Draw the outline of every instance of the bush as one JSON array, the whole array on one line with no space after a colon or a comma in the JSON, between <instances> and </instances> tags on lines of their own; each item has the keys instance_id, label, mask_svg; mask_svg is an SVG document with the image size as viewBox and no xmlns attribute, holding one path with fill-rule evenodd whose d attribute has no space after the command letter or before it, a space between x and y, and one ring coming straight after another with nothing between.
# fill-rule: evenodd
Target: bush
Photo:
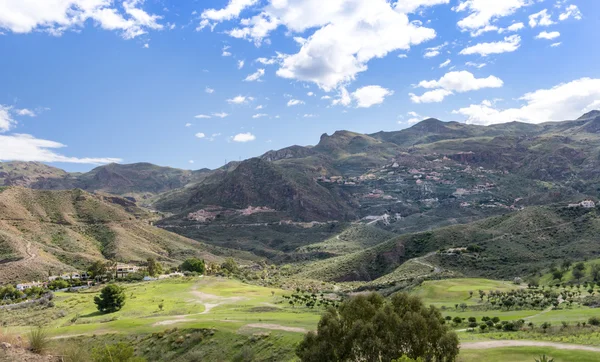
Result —
<instances>
[{"instance_id":1,"label":"bush","mask_svg":"<svg viewBox=\"0 0 600 362\"><path fill-rule=\"evenodd\" d=\"M37 328L33 329L28 333L29 349L34 353L38 354L42 354L47 348L50 342L49 338L46 332L41 326Z\"/></svg>"},{"instance_id":2,"label":"bush","mask_svg":"<svg viewBox=\"0 0 600 362\"><path fill-rule=\"evenodd\" d=\"M65 345L61 348L61 352L62 356L64 362L90 362L90 354L88 348L85 344L73 342Z\"/></svg>"},{"instance_id":3,"label":"bush","mask_svg":"<svg viewBox=\"0 0 600 362\"><path fill-rule=\"evenodd\" d=\"M426 307L419 298L405 293L395 293L388 301L378 294L356 296L342 303L338 309L330 308L322 317L318 325L318 331L307 333L295 352L305 362L336 361L340 360L369 362L388 361L404 356L414 359L424 357L431 361L454 361L459 352L457 335L442 322L442 316L436 308Z\"/></svg>"},{"instance_id":4,"label":"bush","mask_svg":"<svg viewBox=\"0 0 600 362\"><path fill-rule=\"evenodd\" d=\"M126 297L125 293L123 288L114 284L110 284L103 288L99 296L94 296L94 302L97 306L98 310L103 313L110 313L115 312L119 310L124 306Z\"/></svg>"},{"instance_id":5,"label":"bush","mask_svg":"<svg viewBox=\"0 0 600 362\"><path fill-rule=\"evenodd\" d=\"M145 362L145 359L141 357L136 357L134 353L134 348L125 343L120 342L120 343L109 345L93 349L92 354L92 360L95 362Z\"/></svg>"},{"instance_id":6,"label":"bush","mask_svg":"<svg viewBox=\"0 0 600 362\"><path fill-rule=\"evenodd\" d=\"M61 279L57 279L55 280L54 280L48 284L48 288L51 290L55 290L67 288L71 285L65 280Z\"/></svg>"},{"instance_id":7,"label":"bush","mask_svg":"<svg viewBox=\"0 0 600 362\"><path fill-rule=\"evenodd\" d=\"M588 321L589 324L593 326L600 326L600 318L596 317L591 317Z\"/></svg>"},{"instance_id":8,"label":"bush","mask_svg":"<svg viewBox=\"0 0 600 362\"><path fill-rule=\"evenodd\" d=\"M205 264L204 260L199 259L195 258L191 258L186 260L181 264L180 268L182 271L195 272L201 274L203 274L205 270Z\"/></svg>"}]
</instances>

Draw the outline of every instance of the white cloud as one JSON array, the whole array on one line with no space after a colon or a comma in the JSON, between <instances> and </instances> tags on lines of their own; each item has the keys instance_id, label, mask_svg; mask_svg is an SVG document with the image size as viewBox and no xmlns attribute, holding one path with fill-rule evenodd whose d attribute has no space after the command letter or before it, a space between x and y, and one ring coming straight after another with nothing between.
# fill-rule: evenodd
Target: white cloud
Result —
<instances>
[{"instance_id":1,"label":"white cloud","mask_svg":"<svg viewBox=\"0 0 600 362\"><path fill-rule=\"evenodd\" d=\"M222 49L222 55L223 57L227 57L232 56L232 53L228 51L231 47L229 46L224 46Z\"/></svg>"},{"instance_id":2,"label":"white cloud","mask_svg":"<svg viewBox=\"0 0 600 362\"><path fill-rule=\"evenodd\" d=\"M277 72L280 77L315 83L321 88L327 91L333 90L342 84L353 81L358 73L366 71L368 62L372 59L385 57L388 53L398 50L409 50L411 46L433 39L436 35L434 30L411 23L406 15L394 10L388 0L336 0L332 1L310 0L271 0L269 5L263 10L263 14L268 14L292 33L303 33L310 29L316 29L305 40L297 54L281 54L280 59L281 65ZM248 27L256 26L247 20Z\"/></svg>"},{"instance_id":3,"label":"white cloud","mask_svg":"<svg viewBox=\"0 0 600 362\"><path fill-rule=\"evenodd\" d=\"M551 15L549 14L547 9L545 9L529 16L529 26L533 28L533 27L540 26L549 26L554 24L556 23L551 20Z\"/></svg>"},{"instance_id":4,"label":"white cloud","mask_svg":"<svg viewBox=\"0 0 600 362\"><path fill-rule=\"evenodd\" d=\"M472 124L480 124L485 125L517 121L529 123L540 123L552 121L560 121L574 119L585 113L597 108L600 104L600 79L583 78L567 83L563 83L549 89L542 89L526 94L520 98L525 104L519 108L499 109L489 104L472 105L452 112L463 115L467 117L466 122Z\"/></svg>"},{"instance_id":5,"label":"white cloud","mask_svg":"<svg viewBox=\"0 0 600 362\"><path fill-rule=\"evenodd\" d=\"M490 76L486 78L477 78L471 73L467 71L453 71L446 74L438 80L422 81L418 84L418 87L435 90L429 91L420 96L411 93L409 95L414 103L426 103L441 102L447 96L451 95L455 92L462 93L487 88L498 88L503 86L503 81L495 76Z\"/></svg>"},{"instance_id":6,"label":"white cloud","mask_svg":"<svg viewBox=\"0 0 600 362\"><path fill-rule=\"evenodd\" d=\"M449 59L439 65L439 68L444 68L448 66L449 64L450 66L451 60Z\"/></svg>"},{"instance_id":7,"label":"white cloud","mask_svg":"<svg viewBox=\"0 0 600 362\"><path fill-rule=\"evenodd\" d=\"M325 95L326 96L323 96L322 95L321 100L327 100L331 99L331 96Z\"/></svg>"},{"instance_id":8,"label":"white cloud","mask_svg":"<svg viewBox=\"0 0 600 362\"><path fill-rule=\"evenodd\" d=\"M142 46L147 49L150 47L149 44L150 43L146 43Z\"/></svg>"},{"instance_id":9,"label":"white cloud","mask_svg":"<svg viewBox=\"0 0 600 362\"><path fill-rule=\"evenodd\" d=\"M383 103L386 97L393 95L394 92L390 90L377 85L372 85L370 86L366 86L358 89L352 93L352 97L357 103L357 108L370 108L371 106Z\"/></svg>"},{"instance_id":10,"label":"white cloud","mask_svg":"<svg viewBox=\"0 0 600 362\"><path fill-rule=\"evenodd\" d=\"M480 69L486 66L488 64L484 63L466 62L465 65L467 66L474 67Z\"/></svg>"},{"instance_id":11,"label":"white cloud","mask_svg":"<svg viewBox=\"0 0 600 362\"><path fill-rule=\"evenodd\" d=\"M443 48L447 46L449 44L446 42L438 46L434 47L427 48L425 53L424 56L426 58L430 58L438 56L438 55L442 53L440 52Z\"/></svg>"},{"instance_id":12,"label":"white cloud","mask_svg":"<svg viewBox=\"0 0 600 362\"><path fill-rule=\"evenodd\" d=\"M572 17L573 18L577 20L581 20L582 18L582 14L576 5L572 4L566 8L564 13L562 13L558 16L560 21L564 21Z\"/></svg>"},{"instance_id":13,"label":"white cloud","mask_svg":"<svg viewBox=\"0 0 600 362\"><path fill-rule=\"evenodd\" d=\"M264 108L264 106L263 105L259 105L257 106L256 106L255 110L259 110Z\"/></svg>"},{"instance_id":14,"label":"white cloud","mask_svg":"<svg viewBox=\"0 0 600 362\"><path fill-rule=\"evenodd\" d=\"M420 8L425 7L430 7L436 5L444 4L448 4L450 0L399 0L395 5L395 9L400 12L407 14L414 12Z\"/></svg>"},{"instance_id":15,"label":"white cloud","mask_svg":"<svg viewBox=\"0 0 600 362\"><path fill-rule=\"evenodd\" d=\"M243 60L239 60L238 63L238 69L242 69L244 67L245 63L245 61Z\"/></svg>"},{"instance_id":16,"label":"white cloud","mask_svg":"<svg viewBox=\"0 0 600 362\"><path fill-rule=\"evenodd\" d=\"M225 118L230 115L229 114L224 112L220 112L222 113L215 113L211 114L215 117L220 118Z\"/></svg>"},{"instance_id":17,"label":"white cloud","mask_svg":"<svg viewBox=\"0 0 600 362\"><path fill-rule=\"evenodd\" d=\"M206 93L210 94L214 93L215 90L209 87L206 87L205 90Z\"/></svg>"},{"instance_id":18,"label":"white cloud","mask_svg":"<svg viewBox=\"0 0 600 362\"><path fill-rule=\"evenodd\" d=\"M413 103L438 103L443 101L446 96L454 94L452 92L444 89L437 89L435 90L426 92L420 96L413 93L409 93L410 98Z\"/></svg>"},{"instance_id":19,"label":"white cloud","mask_svg":"<svg viewBox=\"0 0 600 362\"><path fill-rule=\"evenodd\" d=\"M264 65L272 65L276 63L277 61L277 59L276 58L272 58L268 59L268 58L261 57L256 59L256 62L258 62Z\"/></svg>"},{"instance_id":20,"label":"white cloud","mask_svg":"<svg viewBox=\"0 0 600 362\"><path fill-rule=\"evenodd\" d=\"M187 123L186 122L185 127L190 127L193 125L191 123Z\"/></svg>"},{"instance_id":21,"label":"white cloud","mask_svg":"<svg viewBox=\"0 0 600 362\"><path fill-rule=\"evenodd\" d=\"M206 137L206 135L204 133L200 132L198 133L196 133L195 136L197 138L202 139Z\"/></svg>"},{"instance_id":22,"label":"white cloud","mask_svg":"<svg viewBox=\"0 0 600 362\"><path fill-rule=\"evenodd\" d=\"M539 39L544 39L551 40L560 37L560 32L555 31L553 32L548 32L544 31L540 33L534 38Z\"/></svg>"},{"instance_id":23,"label":"white cloud","mask_svg":"<svg viewBox=\"0 0 600 362\"><path fill-rule=\"evenodd\" d=\"M551 43L551 47L557 47L561 45L563 43L561 42L557 42L552 44Z\"/></svg>"},{"instance_id":24,"label":"white cloud","mask_svg":"<svg viewBox=\"0 0 600 362\"><path fill-rule=\"evenodd\" d=\"M248 82L255 81L261 81L261 77L264 76L265 72L265 70L263 69L258 69L256 72L249 75L243 80L246 81L250 81Z\"/></svg>"},{"instance_id":25,"label":"white cloud","mask_svg":"<svg viewBox=\"0 0 600 362\"><path fill-rule=\"evenodd\" d=\"M506 30L510 31L515 32L519 31L525 28L525 25L521 22L517 23L515 23L506 28Z\"/></svg>"},{"instance_id":26,"label":"white cloud","mask_svg":"<svg viewBox=\"0 0 600 362\"><path fill-rule=\"evenodd\" d=\"M10 113L12 108L12 107L0 105L0 132L5 132L10 130L17 123L12 117Z\"/></svg>"},{"instance_id":27,"label":"white cloud","mask_svg":"<svg viewBox=\"0 0 600 362\"><path fill-rule=\"evenodd\" d=\"M408 55L406 54L400 54L399 53L398 58L408 58Z\"/></svg>"},{"instance_id":28,"label":"white cloud","mask_svg":"<svg viewBox=\"0 0 600 362\"><path fill-rule=\"evenodd\" d=\"M200 115L196 115L195 118L200 119L210 119L211 117L211 116L203 114L198 114Z\"/></svg>"},{"instance_id":29,"label":"white cloud","mask_svg":"<svg viewBox=\"0 0 600 362\"><path fill-rule=\"evenodd\" d=\"M452 9L457 12L467 11L471 14L457 22L459 27L464 30L472 31L483 28L490 25L494 21L502 17L505 17L511 15L521 8L532 4L531 0L503 0L499 1L493 0L461 0L461 3Z\"/></svg>"},{"instance_id":30,"label":"white cloud","mask_svg":"<svg viewBox=\"0 0 600 362\"><path fill-rule=\"evenodd\" d=\"M503 41L494 42L490 43L480 43L470 47L468 47L460 51L460 54L465 55L478 54L482 56L487 56L491 54L498 54L508 52L513 52L517 50L520 46L521 39L519 35L510 35L512 36L505 37Z\"/></svg>"},{"instance_id":31,"label":"white cloud","mask_svg":"<svg viewBox=\"0 0 600 362\"><path fill-rule=\"evenodd\" d=\"M234 136L233 136L232 140L235 142L239 142L243 143L253 141L256 139L255 135L254 135L251 133L240 133Z\"/></svg>"},{"instance_id":32,"label":"white cloud","mask_svg":"<svg viewBox=\"0 0 600 362\"><path fill-rule=\"evenodd\" d=\"M77 30L84 26L87 20L91 20L102 29L120 31L123 38L130 39L146 33L150 30L162 30L164 26L157 22L162 18L157 15L150 15L139 7L145 2L141 0L123 0L121 11L112 1L102 0L48 0L44 1L30 0L4 0L0 7L0 29L5 29L17 33L28 33L34 31L41 31L58 36L69 30Z\"/></svg>"},{"instance_id":33,"label":"white cloud","mask_svg":"<svg viewBox=\"0 0 600 362\"><path fill-rule=\"evenodd\" d=\"M252 97L248 97L240 95L237 96L231 99L227 99L227 102L231 104L244 104L254 100L254 98Z\"/></svg>"},{"instance_id":34,"label":"white cloud","mask_svg":"<svg viewBox=\"0 0 600 362\"><path fill-rule=\"evenodd\" d=\"M27 134L14 134L10 135L0 135L0 161L28 161L51 162L80 163L78 164L98 164L117 163L123 161L118 158L82 158L70 157L62 155L53 151L53 149L63 148L67 146L58 142L36 138Z\"/></svg>"},{"instance_id":35,"label":"white cloud","mask_svg":"<svg viewBox=\"0 0 600 362\"><path fill-rule=\"evenodd\" d=\"M315 96L314 92L308 92L307 95L308 96L310 97Z\"/></svg>"},{"instance_id":36,"label":"white cloud","mask_svg":"<svg viewBox=\"0 0 600 362\"><path fill-rule=\"evenodd\" d=\"M305 114L304 113L303 118L313 118L317 117L317 115L311 114Z\"/></svg>"},{"instance_id":37,"label":"white cloud","mask_svg":"<svg viewBox=\"0 0 600 362\"><path fill-rule=\"evenodd\" d=\"M349 106L352 102L352 98L350 94L345 87L341 87L339 91L338 98L332 101L332 105L336 105Z\"/></svg>"},{"instance_id":38,"label":"white cloud","mask_svg":"<svg viewBox=\"0 0 600 362\"><path fill-rule=\"evenodd\" d=\"M292 99L288 101L287 104L288 107L293 106L305 104L305 102L301 100L293 99Z\"/></svg>"},{"instance_id":39,"label":"white cloud","mask_svg":"<svg viewBox=\"0 0 600 362\"><path fill-rule=\"evenodd\" d=\"M197 29L200 30L208 26L212 28L218 23L225 21L231 20L239 17L240 13L247 8L256 4L259 0L230 0L226 7L222 9L208 9L203 11L201 15L201 22Z\"/></svg>"},{"instance_id":40,"label":"white cloud","mask_svg":"<svg viewBox=\"0 0 600 362\"><path fill-rule=\"evenodd\" d=\"M22 109L16 109L15 112L17 115L21 116L36 117L37 115L34 111L24 108Z\"/></svg>"},{"instance_id":41,"label":"white cloud","mask_svg":"<svg viewBox=\"0 0 600 362\"><path fill-rule=\"evenodd\" d=\"M193 164L196 162L193 160L189 160L188 162L189 164Z\"/></svg>"},{"instance_id":42,"label":"white cloud","mask_svg":"<svg viewBox=\"0 0 600 362\"><path fill-rule=\"evenodd\" d=\"M266 117L268 116L268 114L260 113L258 114L256 114L251 117L255 119L259 118Z\"/></svg>"}]
</instances>

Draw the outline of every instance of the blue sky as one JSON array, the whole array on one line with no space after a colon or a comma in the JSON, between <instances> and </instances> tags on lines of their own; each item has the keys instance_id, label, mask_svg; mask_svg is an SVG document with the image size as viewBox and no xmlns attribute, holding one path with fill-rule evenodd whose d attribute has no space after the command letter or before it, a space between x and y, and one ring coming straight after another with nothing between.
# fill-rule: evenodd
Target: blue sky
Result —
<instances>
[{"instance_id":1,"label":"blue sky","mask_svg":"<svg viewBox=\"0 0 600 362\"><path fill-rule=\"evenodd\" d=\"M393 0L221 0L199 1L139 0L5 0L0 3L0 151L0 160L42 161L72 171L85 171L105 162L148 162L185 169L216 168L228 161L248 158L293 144L308 145L317 143L321 134L343 129L366 133L403 129L427 117L486 125L516 120L534 123L572 119L591 109L600 109L600 51L597 46L600 2L589 0Z\"/></svg>"}]
</instances>

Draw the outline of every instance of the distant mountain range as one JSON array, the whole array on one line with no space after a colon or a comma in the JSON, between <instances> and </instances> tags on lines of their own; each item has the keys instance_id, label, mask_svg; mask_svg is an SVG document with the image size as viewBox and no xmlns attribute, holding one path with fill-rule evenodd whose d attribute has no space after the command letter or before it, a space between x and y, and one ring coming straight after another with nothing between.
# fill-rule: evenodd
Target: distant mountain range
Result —
<instances>
[{"instance_id":1,"label":"distant mountain range","mask_svg":"<svg viewBox=\"0 0 600 362\"><path fill-rule=\"evenodd\" d=\"M341 232L350 224L368 224L396 235L415 233L461 224L465 224L538 206L557 207L587 199L595 201L600 197L600 111L592 111L575 120L542 124L506 123L486 127L428 119L402 131L361 134L348 131L338 131L331 135L323 134L316 146L292 146L240 162L233 162L215 170L188 171L144 163L126 165L112 164L98 167L87 173L71 173L36 162L0 162L0 185L25 187L42 190L84 190L90 198L104 198L109 194L125 197L132 206L151 208L167 216L156 222L160 227L224 250L246 251L279 262L327 258L340 255L308 246L320 243ZM383 269L361 274L369 278L380 277L391 265ZM348 280L356 278L342 275L333 279Z\"/></svg>"}]
</instances>

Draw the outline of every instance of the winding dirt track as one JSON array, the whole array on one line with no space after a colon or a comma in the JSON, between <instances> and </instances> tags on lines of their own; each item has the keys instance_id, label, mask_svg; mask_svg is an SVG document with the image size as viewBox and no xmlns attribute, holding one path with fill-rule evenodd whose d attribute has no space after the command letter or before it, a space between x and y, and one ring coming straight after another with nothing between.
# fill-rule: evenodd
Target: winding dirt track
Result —
<instances>
[{"instance_id":1,"label":"winding dirt track","mask_svg":"<svg viewBox=\"0 0 600 362\"><path fill-rule=\"evenodd\" d=\"M494 340L492 341L485 341L461 343L460 348L466 350L492 349L496 348L515 347L546 347L565 350L575 350L596 352L600 352L600 348L585 345L581 345L560 343L539 341L517 340Z\"/></svg>"}]
</instances>

